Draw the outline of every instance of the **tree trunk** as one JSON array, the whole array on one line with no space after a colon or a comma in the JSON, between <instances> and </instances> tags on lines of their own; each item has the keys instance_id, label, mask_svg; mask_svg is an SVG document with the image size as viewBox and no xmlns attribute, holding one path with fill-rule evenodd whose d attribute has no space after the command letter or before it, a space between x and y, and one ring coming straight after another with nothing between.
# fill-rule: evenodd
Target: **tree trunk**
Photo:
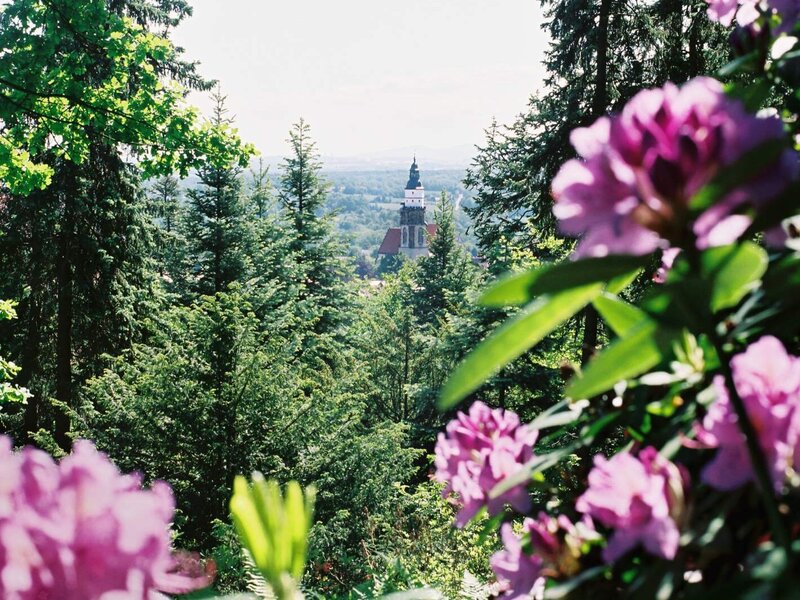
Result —
<instances>
[{"instance_id":1,"label":"tree trunk","mask_svg":"<svg viewBox=\"0 0 800 600\"><path fill-rule=\"evenodd\" d=\"M36 266L44 263L36 262L41 246L41 242L34 226L31 252L33 259L31 272L29 280L30 292L28 301L26 318L27 324L27 332L21 364L22 369L20 380L21 385L31 389L36 376L40 373L41 364L40 357L41 352L42 300L41 286L42 286L41 268ZM32 434L38 431L40 406L42 401L41 394L34 391L34 395L29 398L25 407L23 427L24 431L24 443L33 443Z\"/></svg>"},{"instance_id":2,"label":"tree trunk","mask_svg":"<svg viewBox=\"0 0 800 600\"><path fill-rule=\"evenodd\" d=\"M73 303L72 242L74 228L74 215L70 190L76 189L74 185L68 185L63 192L63 210L61 231L59 237L59 251L57 271L57 320L56 343L56 399L66 407L72 408L72 349ZM65 408L57 408L56 413L54 437L59 446L67 452L72 445L68 435L70 429L70 418Z\"/></svg>"}]
</instances>

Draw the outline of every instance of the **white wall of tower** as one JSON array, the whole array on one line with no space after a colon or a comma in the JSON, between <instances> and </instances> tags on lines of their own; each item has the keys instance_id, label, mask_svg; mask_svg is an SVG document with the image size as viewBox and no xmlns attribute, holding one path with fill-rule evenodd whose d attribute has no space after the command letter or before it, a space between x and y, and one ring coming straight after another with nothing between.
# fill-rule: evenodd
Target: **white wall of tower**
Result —
<instances>
[{"instance_id":1,"label":"white wall of tower","mask_svg":"<svg viewBox=\"0 0 800 600\"><path fill-rule=\"evenodd\" d=\"M407 206L425 206L424 193L424 188L419 188L411 190L405 189L405 197L404 199Z\"/></svg>"}]
</instances>

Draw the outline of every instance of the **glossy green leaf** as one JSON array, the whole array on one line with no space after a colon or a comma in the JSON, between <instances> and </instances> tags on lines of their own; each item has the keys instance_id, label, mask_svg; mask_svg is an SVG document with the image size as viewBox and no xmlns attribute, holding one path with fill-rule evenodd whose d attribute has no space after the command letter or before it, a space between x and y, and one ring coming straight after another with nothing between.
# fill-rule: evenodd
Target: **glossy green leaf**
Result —
<instances>
[{"instance_id":1,"label":"glossy green leaf","mask_svg":"<svg viewBox=\"0 0 800 600\"><path fill-rule=\"evenodd\" d=\"M545 600L557 600L568 597L583 584L602 575L609 568L605 566L598 566L586 570L562 583L559 583L546 589L543 596Z\"/></svg>"},{"instance_id":2,"label":"glossy green leaf","mask_svg":"<svg viewBox=\"0 0 800 600\"><path fill-rule=\"evenodd\" d=\"M582 414L580 409L572 408L568 401L562 400L539 415L529 424L529 427L535 430L539 430L566 425L575 422Z\"/></svg>"},{"instance_id":3,"label":"glossy green leaf","mask_svg":"<svg viewBox=\"0 0 800 600\"><path fill-rule=\"evenodd\" d=\"M621 281L631 281L647 261L647 257L624 255L614 255L605 257L583 259L576 261L566 261L533 269L525 272L512 275L500 280L482 295L479 301L482 305L500 307L525 305L542 294L552 294L592 283L606 282L622 277Z\"/></svg>"},{"instance_id":4,"label":"glossy green leaf","mask_svg":"<svg viewBox=\"0 0 800 600\"><path fill-rule=\"evenodd\" d=\"M503 367L536 344L552 331L584 307L602 291L603 283L596 283L539 298L512 319L504 324L476 347L457 368L445 385L440 396L439 405L441 409L450 409Z\"/></svg>"},{"instance_id":5,"label":"glossy green leaf","mask_svg":"<svg viewBox=\"0 0 800 600\"><path fill-rule=\"evenodd\" d=\"M640 323L651 320L647 314L642 310L612 294L604 293L593 300L592 304L606 323L609 325L616 335L623 336Z\"/></svg>"},{"instance_id":6,"label":"glossy green leaf","mask_svg":"<svg viewBox=\"0 0 800 600\"><path fill-rule=\"evenodd\" d=\"M670 351L671 343L678 335L672 331L661 328L653 321L646 321L635 327L625 336L615 341L590 362L585 371L570 384L566 391L566 396L575 400L593 397L612 388L617 382L637 376L658 365Z\"/></svg>"},{"instance_id":7,"label":"glossy green leaf","mask_svg":"<svg viewBox=\"0 0 800 600\"><path fill-rule=\"evenodd\" d=\"M766 251L755 243L745 242L738 245L709 249L703 253L701 259L705 270L713 275L713 283L710 307L713 312L736 305L746 294L759 285L760 280L766 271L768 264L768 257Z\"/></svg>"}]
</instances>

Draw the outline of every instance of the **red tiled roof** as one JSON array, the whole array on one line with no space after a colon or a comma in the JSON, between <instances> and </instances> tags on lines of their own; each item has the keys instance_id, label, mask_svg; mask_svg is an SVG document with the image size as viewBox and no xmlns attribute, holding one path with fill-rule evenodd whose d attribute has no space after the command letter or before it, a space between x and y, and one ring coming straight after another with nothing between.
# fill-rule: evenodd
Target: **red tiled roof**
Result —
<instances>
[{"instance_id":1,"label":"red tiled roof","mask_svg":"<svg viewBox=\"0 0 800 600\"><path fill-rule=\"evenodd\" d=\"M399 253L401 244L401 228L389 228L387 231L378 251L378 254L382 254L391 255ZM428 236L431 237L435 236L437 231L437 224L433 223L430 223L426 225Z\"/></svg>"},{"instance_id":2,"label":"red tiled roof","mask_svg":"<svg viewBox=\"0 0 800 600\"><path fill-rule=\"evenodd\" d=\"M384 239L381 244L378 251L379 254L398 254L401 242L401 228L389 228L386 233Z\"/></svg>"}]
</instances>

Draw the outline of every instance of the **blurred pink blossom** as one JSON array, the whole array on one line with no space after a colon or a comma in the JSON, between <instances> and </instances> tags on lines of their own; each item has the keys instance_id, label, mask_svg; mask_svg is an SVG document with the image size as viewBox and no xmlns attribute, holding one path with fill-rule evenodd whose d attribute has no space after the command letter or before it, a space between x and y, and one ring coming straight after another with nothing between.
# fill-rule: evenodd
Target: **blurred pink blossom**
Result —
<instances>
[{"instance_id":1,"label":"blurred pink blossom","mask_svg":"<svg viewBox=\"0 0 800 600\"><path fill-rule=\"evenodd\" d=\"M172 557L169 526L174 512L174 502L169 485L157 481L150 490L143 490L138 476L122 475L112 463L88 441L76 441L73 453L57 463L47 454L31 447L14 453L9 437L0 437L0 597L17 600L132 600L159 598L158 592L183 593L210 584L208 577L182 574Z\"/></svg>"},{"instance_id":2,"label":"blurred pink blossom","mask_svg":"<svg viewBox=\"0 0 800 600\"><path fill-rule=\"evenodd\" d=\"M505 596L511 598L527 598L531 595L535 596L544 588L545 578L572 577L580 571L579 560L586 542L600 539L590 519L586 517L577 524L572 523L565 515L554 517L541 512L537 519L526 518L523 523L521 537L514 533L510 524L504 524L501 531L504 548L492 556L491 561L492 568L505 591Z\"/></svg>"},{"instance_id":3,"label":"blurred pink blossom","mask_svg":"<svg viewBox=\"0 0 800 600\"><path fill-rule=\"evenodd\" d=\"M731 362L735 386L758 436L760 446L769 466L775 487L779 489L785 480L787 467L793 462L799 464L800 452L800 358L789 355L779 340L767 335L749 346L745 352L734 357ZM698 441L707 447L718 448L716 455L702 473L703 481L718 489L727 490L736 488L755 478L744 438L741 431L722 376L717 376L714 381L717 399L710 407L698 430Z\"/></svg>"},{"instance_id":4,"label":"blurred pink blossom","mask_svg":"<svg viewBox=\"0 0 800 600\"><path fill-rule=\"evenodd\" d=\"M671 270L675 260L680 252L680 249L676 248L668 248L663 252L660 266L653 275L653 281L660 284L664 283L667 277L667 273Z\"/></svg>"},{"instance_id":5,"label":"blurred pink blossom","mask_svg":"<svg viewBox=\"0 0 800 600\"><path fill-rule=\"evenodd\" d=\"M748 26L755 22L761 14L774 14L780 18L780 25L774 33L778 34L792 31L800 16L800 1L796 0L707 0L709 4L707 14L711 20L718 22L724 26L730 26L735 18L739 26Z\"/></svg>"},{"instance_id":6,"label":"blurred pink blossom","mask_svg":"<svg viewBox=\"0 0 800 600\"><path fill-rule=\"evenodd\" d=\"M589 474L589 485L586 491L576 502L576 509L608 527L616 529L604 552L605 561L613 562L640 543L649 553L671 560L677 552L679 537L679 523L685 511L685 478L676 465L664 458L653 448L646 448L636 457L628 452L620 452L608 459L598 454L594 460L594 467Z\"/></svg>"},{"instance_id":7,"label":"blurred pink blossom","mask_svg":"<svg viewBox=\"0 0 800 600\"><path fill-rule=\"evenodd\" d=\"M507 502L520 512L526 512L531 505L525 485L517 486L495 498L489 498L489 493L495 486L506 478L517 473L533 456L533 446L537 437L537 432L520 423L518 416L513 412L490 408L481 402L474 402L467 414L461 412L446 426L446 434L440 432L435 450L436 480L445 483L444 495L457 494L461 508L456 519L457 526L464 526L483 506L487 506L489 514L498 514Z\"/></svg>"}]
</instances>

